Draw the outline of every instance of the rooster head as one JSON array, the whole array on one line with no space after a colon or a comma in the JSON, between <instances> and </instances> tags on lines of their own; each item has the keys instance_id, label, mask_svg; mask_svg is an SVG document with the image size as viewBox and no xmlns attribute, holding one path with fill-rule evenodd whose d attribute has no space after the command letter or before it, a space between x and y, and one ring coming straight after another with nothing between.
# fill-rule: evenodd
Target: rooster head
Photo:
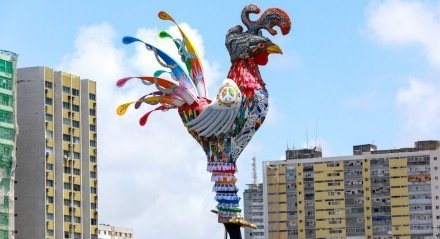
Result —
<instances>
[{"instance_id":1,"label":"rooster head","mask_svg":"<svg viewBox=\"0 0 440 239\"><path fill-rule=\"evenodd\" d=\"M243 32L243 26L238 25L229 29L226 36L225 44L228 50L232 62L238 59L243 59L254 58L255 62L260 65L265 65L268 61L268 55L275 53L282 54L281 48L275 44L268 38L262 35L262 29L267 30L272 35L276 35L277 31L272 28L277 25L280 29L283 35L285 35L289 33L291 26L290 19L286 12L278 8L269 8L256 21L251 21L249 17L250 13L260 14L260 8L253 4L244 7L241 14L242 21L248 29L247 31Z\"/></svg>"}]
</instances>

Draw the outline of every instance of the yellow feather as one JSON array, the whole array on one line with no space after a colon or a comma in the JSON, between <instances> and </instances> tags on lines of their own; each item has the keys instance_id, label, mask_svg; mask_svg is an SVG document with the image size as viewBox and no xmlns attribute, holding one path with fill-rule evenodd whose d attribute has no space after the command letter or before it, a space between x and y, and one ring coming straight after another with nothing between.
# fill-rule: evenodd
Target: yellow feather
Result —
<instances>
[{"instance_id":1,"label":"yellow feather","mask_svg":"<svg viewBox=\"0 0 440 239\"><path fill-rule=\"evenodd\" d=\"M144 100L144 102L154 105L159 103L162 97L163 96L152 95L147 97Z\"/></svg>"},{"instance_id":2,"label":"yellow feather","mask_svg":"<svg viewBox=\"0 0 440 239\"><path fill-rule=\"evenodd\" d=\"M117 107L116 113L120 116L124 115L126 113L127 109L130 105L134 103L135 102L129 102L124 104L123 104Z\"/></svg>"}]
</instances>

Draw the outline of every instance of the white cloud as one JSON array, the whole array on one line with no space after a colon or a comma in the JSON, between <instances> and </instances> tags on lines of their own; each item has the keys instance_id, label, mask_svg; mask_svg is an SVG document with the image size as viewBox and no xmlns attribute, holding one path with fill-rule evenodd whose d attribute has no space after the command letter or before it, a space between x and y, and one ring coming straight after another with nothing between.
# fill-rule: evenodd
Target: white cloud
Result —
<instances>
[{"instance_id":1,"label":"white cloud","mask_svg":"<svg viewBox=\"0 0 440 239\"><path fill-rule=\"evenodd\" d=\"M399 90L396 96L396 102L405 119L406 119L405 130L406 135L413 137L418 137L427 138L432 137L434 138L440 136L440 93L439 95L440 89L439 84L435 84L434 82L423 81L416 79L409 80L409 87Z\"/></svg>"},{"instance_id":2,"label":"white cloud","mask_svg":"<svg viewBox=\"0 0 440 239\"><path fill-rule=\"evenodd\" d=\"M368 27L374 39L381 43L388 44L392 46L398 45L399 46L416 45L422 47L425 55L431 64L440 68L440 43L440 8L436 7L428 6L427 3L415 1L389 0L373 4L367 14L368 20Z\"/></svg>"},{"instance_id":3,"label":"white cloud","mask_svg":"<svg viewBox=\"0 0 440 239\"><path fill-rule=\"evenodd\" d=\"M124 53L121 49L118 49L113 46L113 40L116 34L111 25L104 23L102 24L88 27L84 27L79 30L78 37L75 41L75 52L67 55L62 59L59 69L65 69L74 70L79 74L87 76L92 76L97 79L113 79L116 75L116 78L125 74L123 65Z\"/></svg>"},{"instance_id":4,"label":"white cloud","mask_svg":"<svg viewBox=\"0 0 440 239\"><path fill-rule=\"evenodd\" d=\"M429 4L428 2L416 1L389 0L374 3L367 13L368 28L374 40L379 43L391 46L395 46L406 47L415 45L421 48L433 71L437 76L431 79L414 79L408 76L408 86L399 89L396 94L396 104L404 122L404 127L401 133L406 139L410 138L414 140L418 140L429 137L438 138L440 131L440 96L438 93L440 89L440 77L438 73L440 69L440 5Z\"/></svg>"},{"instance_id":5,"label":"white cloud","mask_svg":"<svg viewBox=\"0 0 440 239\"><path fill-rule=\"evenodd\" d=\"M130 47L116 46L114 42L117 35L111 25L105 24L85 27L80 30L76 40L74 52L64 57L59 65L60 69L97 81L98 116L99 204L99 222L134 228L136 238L221 238L223 233L223 228L209 211L215 207L214 194L211 190L210 174L206 170L206 160L203 150L186 131L176 111L160 112L153 113L145 127L140 127L137 122L140 116L147 111L147 107L141 107L141 112L130 109L124 117L116 117L115 110L118 104L135 99L152 90L137 82L129 82L124 89L117 89L115 85L116 79L130 75L149 74L160 68L155 64L153 55L142 47L136 48L133 56L127 56L125 49ZM220 70L219 66L203 59L204 66L208 82L219 82L224 74ZM164 40L157 42L157 29L139 29L136 35L162 47ZM187 33L198 46L203 43L201 35L188 25L184 24ZM199 54L203 58L204 52L201 47ZM171 47L164 47L164 51L171 51ZM170 32L175 33L176 29L171 27Z\"/></svg>"}]
</instances>

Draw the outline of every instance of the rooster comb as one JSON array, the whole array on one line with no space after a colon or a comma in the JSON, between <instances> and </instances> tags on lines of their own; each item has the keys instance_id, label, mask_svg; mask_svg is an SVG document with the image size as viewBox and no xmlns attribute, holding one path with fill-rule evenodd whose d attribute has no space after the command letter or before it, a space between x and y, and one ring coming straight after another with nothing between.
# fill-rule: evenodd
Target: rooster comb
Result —
<instances>
[{"instance_id":1,"label":"rooster comb","mask_svg":"<svg viewBox=\"0 0 440 239\"><path fill-rule=\"evenodd\" d=\"M272 35L276 35L277 31L272 28L277 25L281 30L282 34L285 35L289 33L291 26L290 18L286 12L281 9L277 8L270 8L265 11L260 17L260 18L254 21L250 21L249 14L253 13L257 14L260 13L260 9L257 5L251 4L244 7L242 11L241 16L242 21L247 28L249 33L254 34L259 34L260 29L264 29L268 31Z\"/></svg>"},{"instance_id":2,"label":"rooster comb","mask_svg":"<svg viewBox=\"0 0 440 239\"><path fill-rule=\"evenodd\" d=\"M239 25L233 27L229 29L226 35L226 39L225 44L229 52L232 61L233 60L239 58L247 58L248 56L246 50L250 44L267 38L263 37L261 30L265 29L272 35L276 35L277 31L273 28L277 25L280 29L282 34L285 35L289 33L291 28L291 22L287 13L281 9L277 8L270 8L263 12L259 18L254 21L250 20L249 15L252 13L256 14L260 13L260 9L256 4L251 4L244 7L241 14L241 20L248 30L243 33L243 27Z\"/></svg>"}]
</instances>

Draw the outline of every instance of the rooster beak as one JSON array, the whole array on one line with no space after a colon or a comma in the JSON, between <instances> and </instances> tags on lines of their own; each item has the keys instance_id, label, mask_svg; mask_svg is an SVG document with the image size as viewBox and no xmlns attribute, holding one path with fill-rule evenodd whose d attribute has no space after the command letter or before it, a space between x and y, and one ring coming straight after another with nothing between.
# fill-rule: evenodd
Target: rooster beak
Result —
<instances>
[{"instance_id":1,"label":"rooster beak","mask_svg":"<svg viewBox=\"0 0 440 239\"><path fill-rule=\"evenodd\" d=\"M272 54L283 54L283 53L281 49L278 45L272 43L272 44L267 47L266 49L267 53Z\"/></svg>"}]
</instances>

